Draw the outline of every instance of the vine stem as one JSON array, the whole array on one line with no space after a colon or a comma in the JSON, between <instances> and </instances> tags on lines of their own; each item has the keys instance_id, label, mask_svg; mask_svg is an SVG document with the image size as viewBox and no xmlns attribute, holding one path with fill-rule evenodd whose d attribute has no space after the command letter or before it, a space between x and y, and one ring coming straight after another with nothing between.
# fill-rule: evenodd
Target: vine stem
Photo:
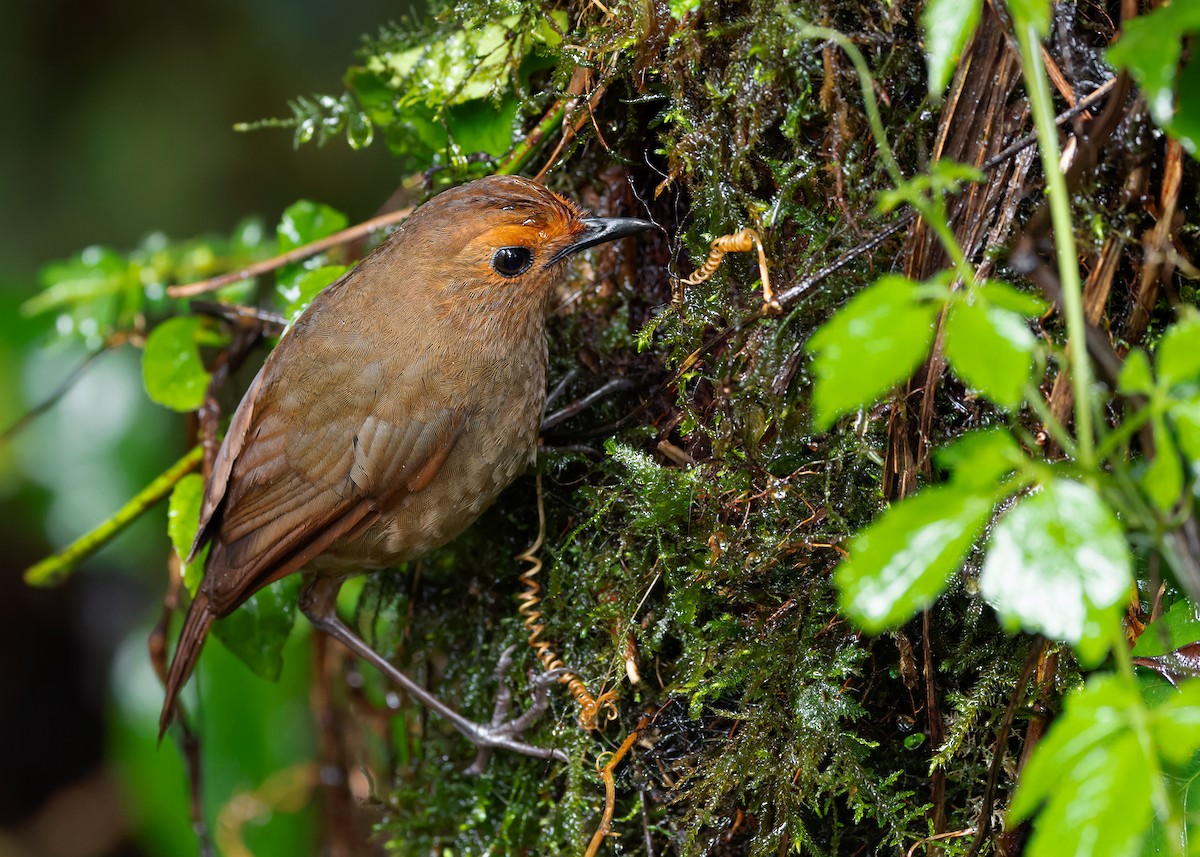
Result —
<instances>
[{"instance_id":1,"label":"vine stem","mask_svg":"<svg viewBox=\"0 0 1200 857\"><path fill-rule=\"evenodd\" d=\"M1049 85L1036 30L1032 22L1019 22L1014 29L1020 48L1022 69L1030 101L1046 183L1053 228L1059 277L1062 291L1062 308L1066 323L1069 343L1069 365L1074 395L1078 461L1085 473L1094 471L1096 464L1095 447L1092 423L1092 373L1085 340L1086 330L1069 194L1062 171Z\"/></svg>"},{"instance_id":2,"label":"vine stem","mask_svg":"<svg viewBox=\"0 0 1200 857\"><path fill-rule=\"evenodd\" d=\"M855 44L846 35L834 29L805 23L799 26L798 33L799 37L833 41L849 57L856 70L869 123L885 167L894 185L898 186L903 183L903 178L887 140L873 87L874 79L864 57Z\"/></svg>"}]
</instances>

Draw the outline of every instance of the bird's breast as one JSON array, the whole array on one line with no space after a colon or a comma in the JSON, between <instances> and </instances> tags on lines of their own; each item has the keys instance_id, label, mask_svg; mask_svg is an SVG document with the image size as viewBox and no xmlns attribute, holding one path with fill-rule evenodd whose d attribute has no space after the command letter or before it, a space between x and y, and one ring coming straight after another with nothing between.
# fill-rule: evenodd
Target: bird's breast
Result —
<instances>
[{"instance_id":1,"label":"bird's breast","mask_svg":"<svg viewBox=\"0 0 1200 857\"><path fill-rule=\"evenodd\" d=\"M456 404L463 414L462 424L441 467L421 490L386 492L391 495L377 522L364 532L334 546L314 565L337 568L379 568L412 558L445 544L467 528L528 466L534 457L545 396L546 345L539 330L537 340L498 359L467 361L453 367L443 367L451 376L442 380L460 392Z\"/></svg>"}]
</instances>

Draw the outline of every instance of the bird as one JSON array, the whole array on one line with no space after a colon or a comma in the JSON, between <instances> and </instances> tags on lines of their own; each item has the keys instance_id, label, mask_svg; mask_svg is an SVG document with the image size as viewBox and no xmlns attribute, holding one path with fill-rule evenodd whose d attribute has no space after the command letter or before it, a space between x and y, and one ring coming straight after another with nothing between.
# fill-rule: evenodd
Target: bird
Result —
<instances>
[{"instance_id":1,"label":"bird","mask_svg":"<svg viewBox=\"0 0 1200 857\"><path fill-rule=\"evenodd\" d=\"M503 748L539 758L562 758L562 752L526 744L513 724L474 723L397 669L336 616L336 593L346 577L395 565L446 544L471 524L533 462L546 392L547 341L544 322L573 253L652 228L645 219L588 217L578 205L535 182L516 176L489 176L446 190L423 204L377 249L318 295L281 337L237 407L210 471L189 563L208 544L204 576L186 614L165 684L159 739L166 733L213 621L232 613L258 590L294 572L303 574L298 605L314 626L338 640L442 716L478 748Z\"/></svg>"}]
</instances>

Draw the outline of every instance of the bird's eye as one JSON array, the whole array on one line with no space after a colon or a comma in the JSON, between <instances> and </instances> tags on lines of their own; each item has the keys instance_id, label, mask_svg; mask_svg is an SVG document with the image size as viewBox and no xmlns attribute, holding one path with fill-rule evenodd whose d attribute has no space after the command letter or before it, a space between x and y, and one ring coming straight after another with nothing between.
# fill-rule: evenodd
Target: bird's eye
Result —
<instances>
[{"instance_id":1,"label":"bird's eye","mask_svg":"<svg viewBox=\"0 0 1200 857\"><path fill-rule=\"evenodd\" d=\"M493 255L491 263L494 270L501 275L508 278L516 277L528 270L533 262L533 254L530 249L522 246L500 247Z\"/></svg>"}]
</instances>

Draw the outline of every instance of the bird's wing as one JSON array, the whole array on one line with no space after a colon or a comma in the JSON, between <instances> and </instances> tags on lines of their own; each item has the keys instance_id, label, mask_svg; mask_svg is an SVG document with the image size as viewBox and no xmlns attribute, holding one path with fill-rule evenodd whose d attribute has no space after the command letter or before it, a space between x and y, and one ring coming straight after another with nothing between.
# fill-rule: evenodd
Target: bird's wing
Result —
<instances>
[{"instance_id":1,"label":"bird's wing","mask_svg":"<svg viewBox=\"0 0 1200 857\"><path fill-rule=\"evenodd\" d=\"M421 490L432 480L450 454L466 421L464 408L432 400L422 366L411 364L397 374L394 364L387 379L382 363L341 359L332 362L305 348L290 348L285 373L277 368L283 361L270 362L234 418L213 479L225 474L223 483L211 486L204 507L211 506L200 537L213 540L203 586L217 615L226 615L261 587L301 568L340 538L369 526L400 495ZM388 396L379 395L386 379Z\"/></svg>"},{"instance_id":2,"label":"bird's wing","mask_svg":"<svg viewBox=\"0 0 1200 857\"><path fill-rule=\"evenodd\" d=\"M186 562L192 562L198 552L211 538L210 524L225 495L234 462L240 454L245 442L253 416L254 406L263 378L265 366L256 375L235 412L223 442L214 460L212 472L208 481L203 499L197 531Z\"/></svg>"}]
</instances>

